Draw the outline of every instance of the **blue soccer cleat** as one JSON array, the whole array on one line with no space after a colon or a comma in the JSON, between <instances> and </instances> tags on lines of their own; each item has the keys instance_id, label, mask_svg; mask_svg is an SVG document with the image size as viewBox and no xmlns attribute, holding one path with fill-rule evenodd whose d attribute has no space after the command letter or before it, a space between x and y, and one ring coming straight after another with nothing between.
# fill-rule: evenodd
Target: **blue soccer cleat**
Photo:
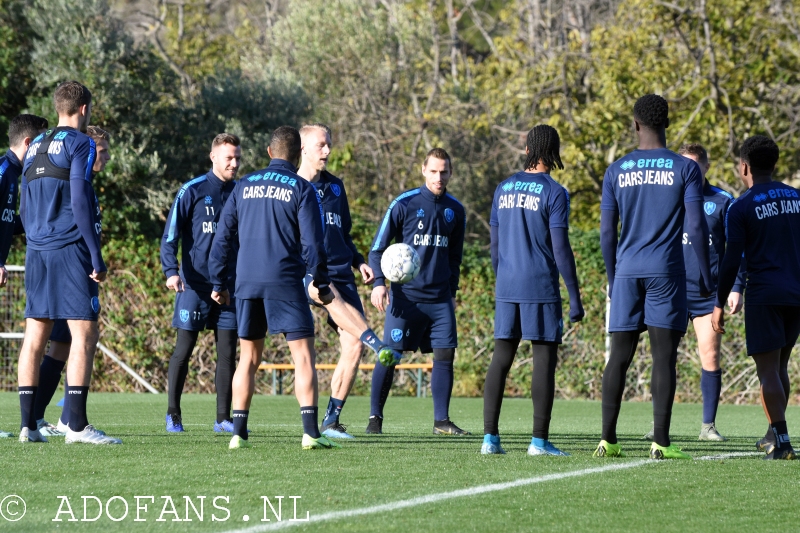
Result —
<instances>
[{"instance_id":1,"label":"blue soccer cleat","mask_svg":"<svg viewBox=\"0 0 800 533\"><path fill-rule=\"evenodd\" d=\"M224 432L233 433L233 425L232 421L228 420L224 420L221 422L215 422L213 426L214 432Z\"/></svg>"},{"instance_id":2,"label":"blue soccer cleat","mask_svg":"<svg viewBox=\"0 0 800 533\"><path fill-rule=\"evenodd\" d=\"M556 447L546 439L533 438L528 448L527 454L533 456L545 455L554 456L569 456L570 454L562 451Z\"/></svg>"},{"instance_id":3,"label":"blue soccer cleat","mask_svg":"<svg viewBox=\"0 0 800 533\"><path fill-rule=\"evenodd\" d=\"M182 419L180 415L172 415L168 414L165 416L166 426L166 431L178 433L179 432L185 432L182 424Z\"/></svg>"},{"instance_id":4,"label":"blue soccer cleat","mask_svg":"<svg viewBox=\"0 0 800 533\"><path fill-rule=\"evenodd\" d=\"M329 438L344 439L355 439L355 437L350 434L346 431L347 427L337 421L329 425L323 424L321 431L322 435L324 435Z\"/></svg>"},{"instance_id":5,"label":"blue soccer cleat","mask_svg":"<svg viewBox=\"0 0 800 533\"><path fill-rule=\"evenodd\" d=\"M481 454L487 455L492 454L506 454L500 443L500 439L499 435L485 434L483 442L481 448Z\"/></svg>"}]
</instances>

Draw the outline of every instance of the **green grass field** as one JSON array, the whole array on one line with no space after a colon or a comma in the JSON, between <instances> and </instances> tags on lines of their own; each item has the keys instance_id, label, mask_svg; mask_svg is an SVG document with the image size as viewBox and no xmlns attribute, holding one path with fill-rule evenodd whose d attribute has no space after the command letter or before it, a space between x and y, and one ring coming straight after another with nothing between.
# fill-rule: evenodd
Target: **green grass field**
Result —
<instances>
[{"instance_id":1,"label":"green grass field","mask_svg":"<svg viewBox=\"0 0 800 533\"><path fill-rule=\"evenodd\" d=\"M638 439L650 426L650 405L630 403L623 406L620 422L620 437L627 459L595 459L590 456L599 439L600 405L594 402L556 401L550 440L573 456L567 458L527 457L532 408L528 400L506 399L500 427L507 456L481 456L482 406L481 399L453 399L450 418L475 435L461 438L433 436L431 399L389 398L383 435L368 436L363 433L368 412L368 398L349 399L342 418L357 438L332 451L301 451L299 409L293 397L255 397L250 418L252 450L228 451L228 436L211 431L215 402L213 395L186 395L183 402L185 435L166 435L163 425L166 397L141 394L92 394L89 403L90 421L125 442L122 446L65 445L60 437L45 445L22 445L14 439L0 439L0 511L11 513L21 508L5 497L18 494L26 503L26 513L17 523L0 519L0 531L239 531L263 531L290 526L299 531L520 531L698 531L715 529L729 531L796 530L798 513L795 499L800 483L800 462L765 462L757 455L698 461L646 461L649 443ZM721 406L717 426L731 441L719 444L697 443L701 409L699 405L675 405L672 439L695 457L755 451L753 445L767 427L759 406ZM438 501L410 501L397 508L369 509L409 499L550 475L534 483L476 494L469 492ZM0 398L0 428L17 432L19 419L16 393L1 393ZM95 496L108 505L112 517L128 516L116 523L104 513L96 522L83 522L83 496ZM185 496L190 496L198 511L205 495L202 521L190 510L191 523L172 521L177 515L163 512L165 496L171 496L180 519L186 518ZM788 416L790 430L800 427L800 407L791 407ZM261 498L267 496L277 512L279 496L284 496L281 523ZM147 508L136 523L136 496L154 496L154 501L139 499ZM328 513L361 509L361 514L324 520ZM59 496L66 496L78 522L70 522L68 513L56 514L66 508ZM287 521L294 517L291 496L297 496L297 518L310 517L311 523ZM98 504L89 499L87 518L98 516ZM51 406L47 418L55 421L59 409Z\"/></svg>"}]
</instances>

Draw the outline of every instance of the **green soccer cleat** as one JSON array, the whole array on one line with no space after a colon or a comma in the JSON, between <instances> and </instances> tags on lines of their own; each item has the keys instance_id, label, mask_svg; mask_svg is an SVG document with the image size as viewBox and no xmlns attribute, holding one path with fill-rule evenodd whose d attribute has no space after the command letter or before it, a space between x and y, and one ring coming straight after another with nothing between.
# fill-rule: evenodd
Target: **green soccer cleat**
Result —
<instances>
[{"instance_id":1,"label":"green soccer cleat","mask_svg":"<svg viewBox=\"0 0 800 533\"><path fill-rule=\"evenodd\" d=\"M789 443L780 448L773 446L769 453L762 458L765 460L796 460L796 455L795 451Z\"/></svg>"},{"instance_id":2,"label":"green soccer cleat","mask_svg":"<svg viewBox=\"0 0 800 533\"><path fill-rule=\"evenodd\" d=\"M312 438L309 434L304 434L302 438L302 449L306 450L319 449L328 449L341 448L341 446L323 435L316 439Z\"/></svg>"},{"instance_id":3,"label":"green soccer cleat","mask_svg":"<svg viewBox=\"0 0 800 533\"><path fill-rule=\"evenodd\" d=\"M692 459L691 456L681 451L681 449L672 444L666 447L660 446L654 442L651 444L650 458L658 460L665 459Z\"/></svg>"},{"instance_id":4,"label":"green soccer cleat","mask_svg":"<svg viewBox=\"0 0 800 533\"><path fill-rule=\"evenodd\" d=\"M597 448L593 454L594 457L625 457L625 454L623 453L619 444L611 444L604 440L601 440Z\"/></svg>"},{"instance_id":5,"label":"green soccer cleat","mask_svg":"<svg viewBox=\"0 0 800 533\"><path fill-rule=\"evenodd\" d=\"M238 435L234 435L231 440L229 444L229 449L241 449L252 448L252 444L247 440L242 438Z\"/></svg>"},{"instance_id":6,"label":"green soccer cleat","mask_svg":"<svg viewBox=\"0 0 800 533\"><path fill-rule=\"evenodd\" d=\"M391 366L396 365L400 360L403 355L388 347L384 347L384 348L380 350L378 354L378 358L380 362L383 366Z\"/></svg>"}]
</instances>

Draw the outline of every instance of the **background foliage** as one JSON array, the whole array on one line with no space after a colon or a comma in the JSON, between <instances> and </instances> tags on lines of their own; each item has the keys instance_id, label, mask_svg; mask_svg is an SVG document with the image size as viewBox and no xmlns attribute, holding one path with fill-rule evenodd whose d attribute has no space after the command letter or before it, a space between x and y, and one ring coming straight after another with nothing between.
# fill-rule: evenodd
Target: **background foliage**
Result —
<instances>
[{"instance_id":1,"label":"background foliage","mask_svg":"<svg viewBox=\"0 0 800 533\"><path fill-rule=\"evenodd\" d=\"M566 169L553 175L571 191L572 236L587 313L584 323L567 328L557 389L562 397L598 397L604 350L605 275L597 233L600 189L606 165L635 147L630 115L635 98L650 91L662 94L671 104L670 148L689 141L705 143L713 159L709 180L736 193L742 190L734 171L739 143L756 132L772 136L782 149L777 178L800 185L800 79L800 14L796 3L779 0L680 0L671 3L642 0L332 0L324 3L313 0L115 0L0 0L0 130L20 111L36 112L56 121L50 100L55 85L65 79L78 79L94 93L93 122L112 132L112 161L94 183L103 209L107 260L115 272L103 289L103 340L163 390L174 334L169 326L172 302L158 265L158 243L167 209L179 184L207 170L209 141L222 130L244 138L244 172L265 166L269 133L278 125L322 121L333 126L335 148L328 167L348 183L358 243L365 249L387 204L402 190L420 185L420 160L431 147L444 146L454 158L455 176L450 189L468 207L469 223L458 314L460 342L456 393L479 396L492 350L493 278L488 259L488 215L495 184L522 166L526 131L539 122L559 129ZM744 356L741 320L735 317L724 346L725 400L755 402L757 385L750 360ZM699 362L690 330L681 352L679 398L699 399ZM214 352L209 335L198 346L190 388L211 390ZM629 396L647 400L648 368L645 339L630 376ZM530 353L523 347L508 383L508 394L525 395L529 387ZM97 384L108 390L136 389L134 382L99 358ZM319 345L323 362L337 358L333 332L321 329ZM282 340L272 339L264 358L281 362L289 358ZM25 244L19 243L13 256L21 262ZM371 324L381 324L381 317L368 310ZM412 382L402 379L399 390L412 390Z\"/></svg>"}]
</instances>

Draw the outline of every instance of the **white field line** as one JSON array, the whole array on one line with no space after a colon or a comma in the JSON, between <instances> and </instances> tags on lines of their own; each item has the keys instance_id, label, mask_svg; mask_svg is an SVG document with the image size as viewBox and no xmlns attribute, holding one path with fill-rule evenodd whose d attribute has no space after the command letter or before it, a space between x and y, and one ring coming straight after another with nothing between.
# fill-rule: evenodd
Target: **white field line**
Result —
<instances>
[{"instance_id":1,"label":"white field line","mask_svg":"<svg viewBox=\"0 0 800 533\"><path fill-rule=\"evenodd\" d=\"M564 472L500 483L478 486L466 489L440 493L436 493L390 503L342 511L332 512L309 516L309 520L297 521L284 520L279 522L274 521L241 529L230 530L224 533L259 533L297 526L398 510L406 508L458 498L472 496L551 481L619 470L634 468L648 464L662 463L660 461L648 459L614 464L568 472ZM697 460L713 460L758 455L762 455L758 452L735 452L731 453L699 457Z\"/></svg>"}]
</instances>

